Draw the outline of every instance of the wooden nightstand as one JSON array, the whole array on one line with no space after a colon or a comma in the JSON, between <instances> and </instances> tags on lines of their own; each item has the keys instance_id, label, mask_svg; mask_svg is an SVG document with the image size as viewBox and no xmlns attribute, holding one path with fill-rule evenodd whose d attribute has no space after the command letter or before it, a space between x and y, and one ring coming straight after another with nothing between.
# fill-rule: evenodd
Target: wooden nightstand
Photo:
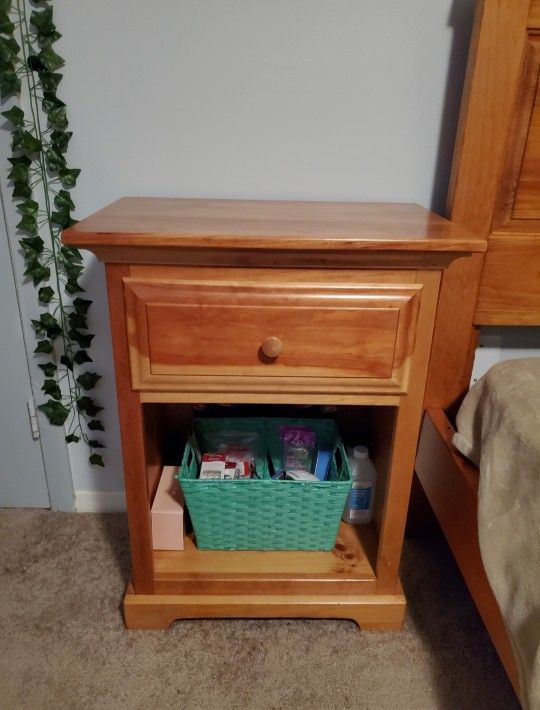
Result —
<instances>
[{"instance_id":1,"label":"wooden nightstand","mask_svg":"<svg viewBox=\"0 0 540 710\"><path fill-rule=\"evenodd\" d=\"M399 628L406 610L398 572L441 274L454 259L485 250L485 242L416 205L125 198L63 232L64 243L93 251L106 265L120 417L133 570L124 603L126 625L131 628L165 628L175 619L205 617L334 617L355 619L363 628ZM176 441L177 464L194 403L337 404L337 417L367 438L379 474L373 525L353 527L342 524L334 552L291 552L199 551L190 538L183 553L152 550L150 508L170 434Z\"/></svg>"}]
</instances>

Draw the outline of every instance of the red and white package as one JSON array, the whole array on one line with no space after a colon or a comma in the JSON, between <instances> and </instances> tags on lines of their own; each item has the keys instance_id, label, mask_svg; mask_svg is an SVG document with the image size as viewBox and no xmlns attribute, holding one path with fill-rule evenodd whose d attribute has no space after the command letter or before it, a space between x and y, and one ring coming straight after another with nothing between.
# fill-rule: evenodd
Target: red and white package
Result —
<instances>
[{"instance_id":1,"label":"red and white package","mask_svg":"<svg viewBox=\"0 0 540 710\"><path fill-rule=\"evenodd\" d=\"M199 478L210 480L214 479L225 480L242 479L251 477L251 467L249 461L235 461L229 454L223 453L217 454L203 454L200 469Z\"/></svg>"}]
</instances>

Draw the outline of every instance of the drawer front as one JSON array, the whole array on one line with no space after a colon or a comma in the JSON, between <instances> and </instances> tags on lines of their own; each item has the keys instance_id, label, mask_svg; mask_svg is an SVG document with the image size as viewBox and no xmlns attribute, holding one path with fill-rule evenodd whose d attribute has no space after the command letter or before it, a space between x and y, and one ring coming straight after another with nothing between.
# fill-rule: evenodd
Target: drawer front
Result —
<instances>
[{"instance_id":1,"label":"drawer front","mask_svg":"<svg viewBox=\"0 0 540 710\"><path fill-rule=\"evenodd\" d=\"M312 279L308 285L277 277L258 282L252 278L226 280L226 277L200 281L189 279L125 279L125 289L133 387L140 390L163 384L173 390L193 384L193 378L259 378L270 381L274 378L345 378L398 381L404 365L413 348L421 285L413 284L373 283L348 282Z\"/></svg>"}]
</instances>

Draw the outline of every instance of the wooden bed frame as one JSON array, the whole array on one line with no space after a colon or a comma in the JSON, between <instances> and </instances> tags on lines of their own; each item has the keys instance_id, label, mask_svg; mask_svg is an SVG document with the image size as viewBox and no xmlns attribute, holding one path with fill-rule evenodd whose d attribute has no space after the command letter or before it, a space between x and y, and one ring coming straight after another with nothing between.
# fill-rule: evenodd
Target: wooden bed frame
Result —
<instances>
[{"instance_id":1,"label":"wooden bed frame","mask_svg":"<svg viewBox=\"0 0 540 710\"><path fill-rule=\"evenodd\" d=\"M454 157L447 214L451 220L488 239L488 252L465 264L457 260L444 276L425 399L426 408L416 463L416 473L439 522L513 686L519 696L519 678L507 632L484 571L479 550L477 526L478 469L451 447L453 417L470 383L478 327L484 325L540 325L540 0L480 0L477 6Z\"/></svg>"}]
</instances>

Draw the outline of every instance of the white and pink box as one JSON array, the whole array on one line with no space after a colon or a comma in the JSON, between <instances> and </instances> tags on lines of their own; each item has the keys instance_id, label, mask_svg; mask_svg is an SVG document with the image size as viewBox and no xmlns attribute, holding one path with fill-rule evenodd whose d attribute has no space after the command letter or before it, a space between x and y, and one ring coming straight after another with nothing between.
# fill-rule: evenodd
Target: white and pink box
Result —
<instances>
[{"instance_id":1,"label":"white and pink box","mask_svg":"<svg viewBox=\"0 0 540 710\"><path fill-rule=\"evenodd\" d=\"M165 465L158 485L151 510L153 549L158 550L184 550L184 499L180 484L175 477L179 467Z\"/></svg>"}]
</instances>

